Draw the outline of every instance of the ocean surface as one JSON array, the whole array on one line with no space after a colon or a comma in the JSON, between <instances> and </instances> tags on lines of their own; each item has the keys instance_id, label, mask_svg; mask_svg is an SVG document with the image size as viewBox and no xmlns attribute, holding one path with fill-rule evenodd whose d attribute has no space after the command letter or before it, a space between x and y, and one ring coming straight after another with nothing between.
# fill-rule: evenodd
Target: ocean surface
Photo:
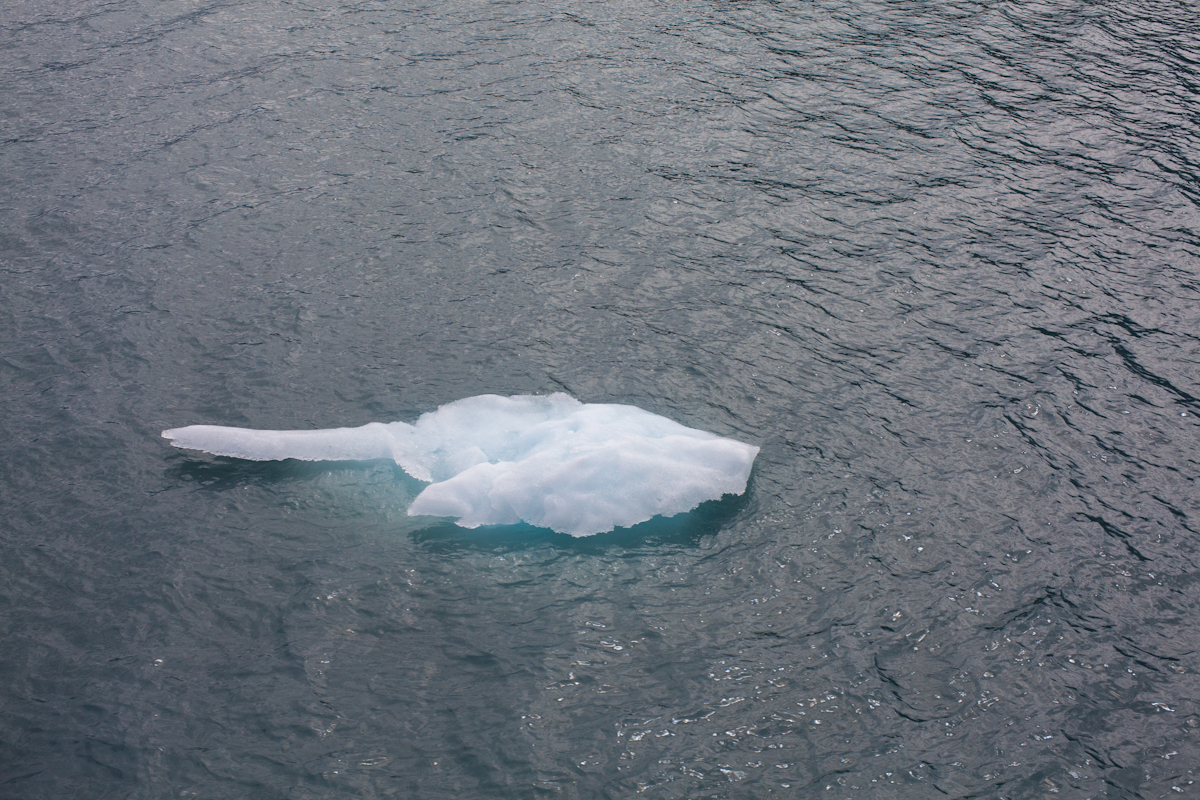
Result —
<instances>
[{"instance_id":1,"label":"ocean surface","mask_svg":"<svg viewBox=\"0 0 1200 800\"><path fill-rule=\"evenodd\" d=\"M8 4L0 16L0 798L479 798L1147 798L1200 796L1200 57L1200 10L1187 1L616 0L51 0ZM422 486L390 462L252 463L174 450L159 431L193 423L300 429L406 420L464 396L560 392L587 402L625 403L761 447L747 493L626 530L578 539L527 526L467 529L405 511Z\"/></svg>"}]
</instances>

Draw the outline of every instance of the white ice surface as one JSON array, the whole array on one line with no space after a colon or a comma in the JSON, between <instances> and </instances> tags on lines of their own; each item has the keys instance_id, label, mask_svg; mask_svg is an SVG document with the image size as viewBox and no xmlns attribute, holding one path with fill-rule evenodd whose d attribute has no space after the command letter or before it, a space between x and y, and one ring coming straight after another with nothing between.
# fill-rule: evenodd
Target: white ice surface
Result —
<instances>
[{"instance_id":1,"label":"white ice surface","mask_svg":"<svg viewBox=\"0 0 1200 800\"><path fill-rule=\"evenodd\" d=\"M165 430L162 435L178 447L252 460L361 460L391 458L413 477L430 483L411 504L408 514L455 517L462 527L525 522L575 536L585 536L639 523L658 515L669 516L692 509L704 501L744 492L758 447L693 429L630 405L584 404L563 393L546 396L478 396L457 401L420 416L415 423L371 423L362 427L304 431L268 431L201 425Z\"/></svg>"}]
</instances>

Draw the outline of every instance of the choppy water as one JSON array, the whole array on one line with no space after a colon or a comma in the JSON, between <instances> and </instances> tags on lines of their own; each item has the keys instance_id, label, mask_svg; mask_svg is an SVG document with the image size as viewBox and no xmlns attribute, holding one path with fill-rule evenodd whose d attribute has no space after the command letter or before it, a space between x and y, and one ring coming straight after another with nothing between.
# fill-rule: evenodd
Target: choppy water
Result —
<instances>
[{"instance_id":1,"label":"choppy water","mask_svg":"<svg viewBox=\"0 0 1200 800\"><path fill-rule=\"evenodd\" d=\"M50 2L9 5L0 20L0 797L415 798L1110 797L1193 796L1200 757L1200 605L1196 577L1200 506L1200 16L1191 2L481 2ZM194 422L284 428L405 420L461 396L560 390L590 402L624 402L763 447L748 494L669 521L579 541L528 528L468 531L404 515L418 485L387 464L246 464L173 452L158 431Z\"/></svg>"}]
</instances>

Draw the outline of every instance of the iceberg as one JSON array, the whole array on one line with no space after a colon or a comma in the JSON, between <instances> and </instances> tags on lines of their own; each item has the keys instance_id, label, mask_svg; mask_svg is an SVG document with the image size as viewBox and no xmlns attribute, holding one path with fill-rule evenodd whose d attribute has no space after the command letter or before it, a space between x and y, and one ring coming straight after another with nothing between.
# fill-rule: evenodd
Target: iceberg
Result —
<instances>
[{"instance_id":1,"label":"iceberg","mask_svg":"<svg viewBox=\"0 0 1200 800\"><path fill-rule=\"evenodd\" d=\"M504 397L487 394L455 401L420 416L415 423L372 423L356 428L272 431L201 425L164 430L161 435L177 447L250 460L353 460L392 459L412 477L429 483L410 505L407 514L453 517L462 528L523 522L580 537L628 527L658 515L672 516L728 494L744 494L758 447L688 427L630 405L584 404L564 393Z\"/></svg>"}]
</instances>

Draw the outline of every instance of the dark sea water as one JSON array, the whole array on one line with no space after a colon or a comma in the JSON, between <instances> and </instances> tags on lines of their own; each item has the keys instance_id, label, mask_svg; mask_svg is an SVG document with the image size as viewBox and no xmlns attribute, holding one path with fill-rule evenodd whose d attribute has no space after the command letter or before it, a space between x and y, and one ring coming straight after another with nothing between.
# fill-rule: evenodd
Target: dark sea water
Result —
<instances>
[{"instance_id":1,"label":"dark sea water","mask_svg":"<svg viewBox=\"0 0 1200 800\"><path fill-rule=\"evenodd\" d=\"M1193 2L722 0L503 2L492 0L51 0L7 4L0 23L0 798L1144 798L1200 796L1200 91L1200 9ZM390 463L248 463L173 450L158 432L193 423L299 429L406 420L463 396L554 392L627 404L763 447L747 493L678 517L580 540L529 527L468 530L404 513L421 486Z\"/></svg>"}]
</instances>

